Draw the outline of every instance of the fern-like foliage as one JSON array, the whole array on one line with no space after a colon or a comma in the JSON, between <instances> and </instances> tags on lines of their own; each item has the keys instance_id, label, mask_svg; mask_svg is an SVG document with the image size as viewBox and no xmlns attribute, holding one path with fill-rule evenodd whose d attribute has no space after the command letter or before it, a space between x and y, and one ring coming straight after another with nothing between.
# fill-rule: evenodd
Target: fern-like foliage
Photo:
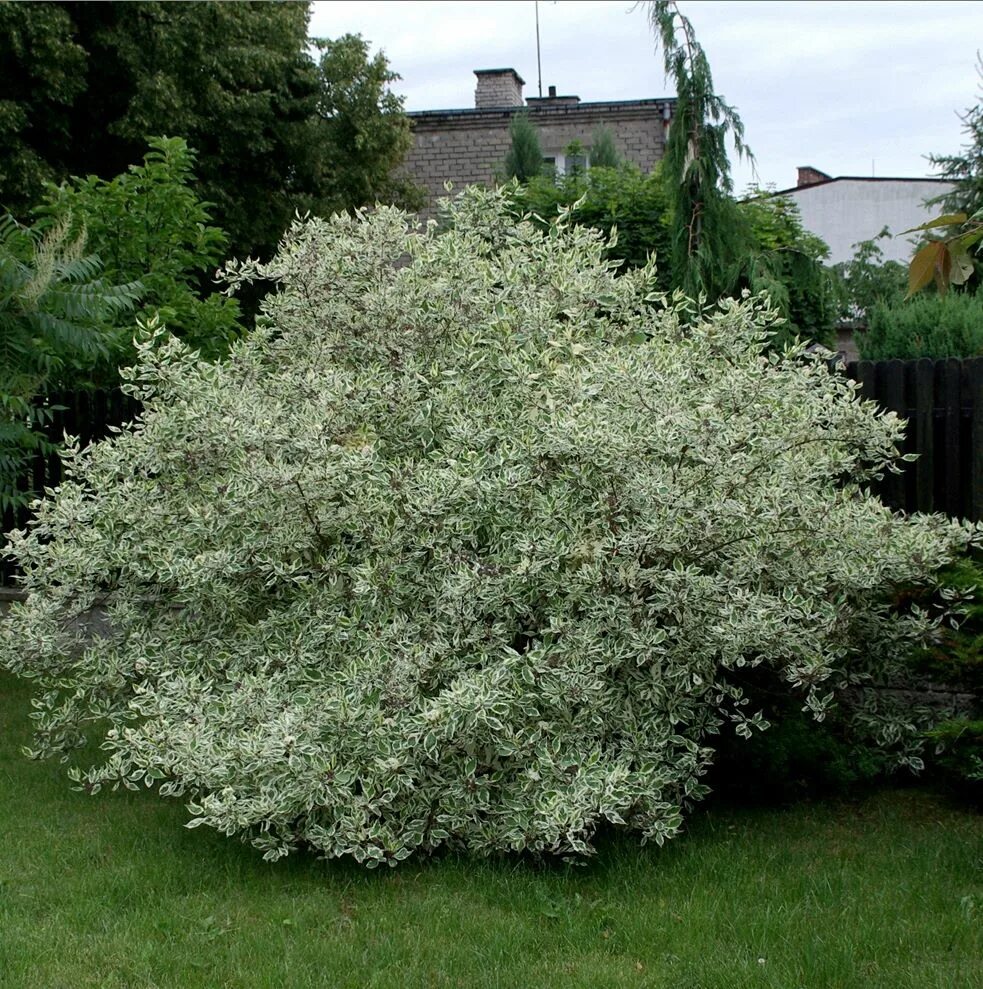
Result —
<instances>
[{"instance_id":1,"label":"fern-like foliage","mask_svg":"<svg viewBox=\"0 0 983 989\"><path fill-rule=\"evenodd\" d=\"M101 278L102 266L99 257L85 253L85 232L72 236L68 218L52 227L43 235L6 215L0 216L0 507L7 508L23 503L31 494L20 489L19 479L34 452L51 447L40 428L51 414L37 399L48 389L64 382L66 374L85 371L112 351L117 333L110 328L121 314L133 308L139 292L139 284L109 285Z\"/></svg>"}]
</instances>

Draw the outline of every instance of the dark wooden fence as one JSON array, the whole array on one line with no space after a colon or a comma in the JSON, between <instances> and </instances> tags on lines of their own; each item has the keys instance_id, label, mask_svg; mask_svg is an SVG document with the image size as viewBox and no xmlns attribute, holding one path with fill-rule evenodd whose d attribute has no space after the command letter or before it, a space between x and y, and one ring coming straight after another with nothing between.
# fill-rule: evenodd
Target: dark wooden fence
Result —
<instances>
[{"instance_id":1,"label":"dark wooden fence","mask_svg":"<svg viewBox=\"0 0 983 989\"><path fill-rule=\"evenodd\" d=\"M66 433L79 437L83 446L108 434L111 426L118 426L133 419L139 412L139 402L117 390L103 391L53 393L48 398L48 404L54 409L51 421L44 428L45 434L53 441L59 442ZM62 477L61 462L56 452L47 455L39 454L34 457L30 468L20 479L19 488L26 492L40 492L59 483ZM32 513L26 505L15 510L8 508L3 511L0 536L14 528L23 528ZM11 560L0 553L0 586L12 584L16 570Z\"/></svg>"},{"instance_id":2,"label":"dark wooden fence","mask_svg":"<svg viewBox=\"0 0 983 989\"><path fill-rule=\"evenodd\" d=\"M908 422L903 452L919 454L916 462L905 465L903 474L886 476L878 493L889 506L904 511L940 512L959 518L983 521L983 358L966 359L864 362L849 363L846 373L861 384L861 394L902 415Z\"/></svg>"},{"instance_id":3,"label":"dark wooden fence","mask_svg":"<svg viewBox=\"0 0 983 989\"><path fill-rule=\"evenodd\" d=\"M847 365L846 373L861 384L861 393L909 420L903 452L919 454L916 462L906 465L903 474L886 476L878 493L889 506L904 511L942 512L951 516L983 521L983 357L968 360L855 362ZM50 405L60 406L46 432L55 441L66 433L79 436L83 445L108 434L109 428L133 419L140 409L135 400L116 391L56 394L50 397ZM35 457L30 472L21 480L22 489L36 491L58 484L61 478L61 463L56 454ZM24 525L31 514L26 506L15 512L8 510L3 513L2 533ZM0 555L0 584L9 584L15 572L10 560Z\"/></svg>"}]
</instances>

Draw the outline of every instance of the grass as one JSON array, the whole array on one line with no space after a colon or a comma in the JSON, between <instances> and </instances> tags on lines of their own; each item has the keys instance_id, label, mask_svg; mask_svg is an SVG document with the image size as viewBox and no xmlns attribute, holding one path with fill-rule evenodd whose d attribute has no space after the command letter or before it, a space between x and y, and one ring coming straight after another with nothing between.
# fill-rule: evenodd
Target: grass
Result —
<instances>
[{"instance_id":1,"label":"grass","mask_svg":"<svg viewBox=\"0 0 983 989\"><path fill-rule=\"evenodd\" d=\"M0 686L0 986L30 989L98 987L332 987L426 987L754 989L861 987L865 989L979 989L983 981L983 824L980 817L925 792L899 790L881 793L859 803L807 804L784 810L710 808L694 816L687 834L661 849L642 847L625 836L609 839L587 867L544 866L516 860L476 861L450 856L375 873L299 855L270 866L248 847L203 829L186 831L182 805L145 793L82 795L71 790L60 765L28 762L18 750L29 739L27 686L2 675Z\"/></svg>"}]
</instances>

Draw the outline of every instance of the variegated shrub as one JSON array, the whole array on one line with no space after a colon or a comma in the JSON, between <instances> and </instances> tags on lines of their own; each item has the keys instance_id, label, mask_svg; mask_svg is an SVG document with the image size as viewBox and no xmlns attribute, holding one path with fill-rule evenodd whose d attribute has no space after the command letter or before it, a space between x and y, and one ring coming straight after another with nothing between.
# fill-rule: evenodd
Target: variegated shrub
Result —
<instances>
[{"instance_id":1,"label":"variegated shrub","mask_svg":"<svg viewBox=\"0 0 983 989\"><path fill-rule=\"evenodd\" d=\"M153 785L188 802L194 824L246 837L273 859L300 845L375 865L448 844L481 853L506 849L585 854L600 821L617 822L659 842L677 833L685 806L702 795L709 737L726 721L747 733L761 722L741 701L740 668L766 664L819 716L840 687L880 674L880 663L931 627L919 612L893 617L881 603L885 583L919 581L952 558L971 534L937 517L897 517L864 492L863 483L892 463L901 424L858 398L851 382L805 352L761 355L773 318L756 300L731 301L698 318L690 301L653 296L651 268L613 275L596 234L564 224L546 233L510 220L497 194L472 192L455 203L449 229L419 231L397 210L296 223L270 265L244 264L228 272L232 283L260 277L279 283L262 326L221 364L204 364L159 331L143 341L130 384L147 409L136 427L68 456L69 480L41 505L32 531L10 537L29 595L3 626L3 661L38 682L37 754L67 754L93 732L102 741L99 764L72 770L83 787ZM95 607L109 612L92 637L79 623ZM883 724L885 742L898 741L898 725Z\"/></svg>"}]
</instances>

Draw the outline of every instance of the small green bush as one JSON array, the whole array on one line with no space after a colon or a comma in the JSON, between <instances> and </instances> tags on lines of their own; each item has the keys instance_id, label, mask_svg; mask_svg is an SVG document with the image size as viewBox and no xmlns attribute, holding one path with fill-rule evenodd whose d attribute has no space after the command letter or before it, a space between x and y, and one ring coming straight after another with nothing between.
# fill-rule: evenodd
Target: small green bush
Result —
<instances>
[{"instance_id":1,"label":"small green bush","mask_svg":"<svg viewBox=\"0 0 983 989\"><path fill-rule=\"evenodd\" d=\"M151 138L143 162L109 181L93 176L75 178L60 187L51 187L44 203L35 212L49 224L68 223L85 238L88 250L99 256L107 281L140 283L140 316L145 319L156 317L208 360L225 354L242 331L238 303L215 289L214 278L217 266L225 260L226 234L211 223L210 207L194 191L196 153L181 138ZM124 325L105 376L110 384L116 384L118 363L132 361L132 339L135 320L132 315Z\"/></svg>"},{"instance_id":2,"label":"small green bush","mask_svg":"<svg viewBox=\"0 0 983 989\"><path fill-rule=\"evenodd\" d=\"M914 650L897 670L895 679L881 684L884 700L909 706L926 742L924 757L932 782L942 781L964 795L983 797L983 738L981 734L983 711L983 565L977 555L962 555L938 573L935 587L903 587L891 589L892 606L902 611L918 608L930 613L953 607L952 620L939 625L926 648ZM768 800L846 791L889 774L892 765L883 748L857 733L849 714L849 698L818 727L763 669L757 669L741 677L741 685L755 706L760 706L772 729L743 743L731 734L722 735L710 781L717 790Z\"/></svg>"},{"instance_id":3,"label":"small green bush","mask_svg":"<svg viewBox=\"0 0 983 989\"><path fill-rule=\"evenodd\" d=\"M933 766L941 770L945 778L960 791L970 794L978 800L983 799L983 719L955 718L940 723L925 733L925 738L936 746L934 752L930 758Z\"/></svg>"},{"instance_id":4,"label":"small green bush","mask_svg":"<svg viewBox=\"0 0 983 989\"><path fill-rule=\"evenodd\" d=\"M562 177L540 176L523 185L509 186L507 193L513 203L515 218L526 216L541 229L547 230L562 211L574 222L601 231L606 237L605 257L618 262L620 271L644 267L654 255L657 263L656 276L658 287L666 291L671 289L666 195L659 170L646 174L632 164L625 163L616 168L600 166Z\"/></svg>"},{"instance_id":5,"label":"small green bush","mask_svg":"<svg viewBox=\"0 0 983 989\"><path fill-rule=\"evenodd\" d=\"M857 335L856 340L862 359L871 360L931 358L967 358L983 355L983 294L953 291L944 296L923 294L895 305L877 303L869 311L869 329Z\"/></svg>"},{"instance_id":6,"label":"small green bush","mask_svg":"<svg viewBox=\"0 0 983 989\"><path fill-rule=\"evenodd\" d=\"M745 740L728 731L723 732L715 746L715 760L707 781L714 791L726 797L744 802L785 802L803 798L848 794L889 773L893 766L889 753L882 747L852 732L848 709L841 704L820 723L792 699L771 683L745 687L745 692L755 707L760 707L770 727Z\"/></svg>"},{"instance_id":7,"label":"small green bush","mask_svg":"<svg viewBox=\"0 0 983 989\"><path fill-rule=\"evenodd\" d=\"M544 167L543 155L537 129L526 113L516 113L512 118L509 128L510 146L506 154L504 165L505 178L525 182L542 174Z\"/></svg>"},{"instance_id":8,"label":"small green bush","mask_svg":"<svg viewBox=\"0 0 983 989\"><path fill-rule=\"evenodd\" d=\"M600 127L595 130L591 143L590 156L591 167L618 168L621 162L615 143L613 134L609 128Z\"/></svg>"},{"instance_id":9,"label":"small green bush","mask_svg":"<svg viewBox=\"0 0 983 989\"><path fill-rule=\"evenodd\" d=\"M931 649L920 655L919 668L935 680L953 685L961 690L977 694L983 701L983 561L977 553L960 557L940 573L939 580L947 594L960 602L960 612L958 624L941 626ZM927 605L923 592L915 598Z\"/></svg>"},{"instance_id":10,"label":"small green bush","mask_svg":"<svg viewBox=\"0 0 983 989\"><path fill-rule=\"evenodd\" d=\"M187 800L192 821L249 839L271 859L303 846L372 865L449 845L483 854L506 850L586 855L599 824L613 822L659 843L679 832L685 810L704 793L713 740L725 724L747 737L766 724L739 686L742 671L760 669L818 720L850 689L852 718L900 763L918 764L916 730L903 711L882 712L870 688L937 627L915 608L899 614L883 598L886 581L925 582L973 538L971 528L933 516L896 516L866 491L870 480L892 466L902 431L897 417L857 398L856 385L802 348L763 355L776 316L755 300L727 300L703 313L692 300L658 294L651 266L616 274L599 234L578 225L516 223L502 194L473 190L452 204L449 231L419 230L397 209L297 223L271 263L234 266L230 279L276 281L259 327L219 363L203 363L177 340L158 334L144 341L129 386L146 408L137 426L67 457L68 478L11 543L28 595L0 625L0 658L9 669L37 680L36 755L66 755L95 735L98 761L72 769L81 787L150 785ZM78 624L95 607L107 609L109 624L92 637Z\"/></svg>"},{"instance_id":11,"label":"small green bush","mask_svg":"<svg viewBox=\"0 0 983 989\"><path fill-rule=\"evenodd\" d=\"M916 669L933 687L951 691L960 700L924 733L928 742L927 757L937 776L965 794L983 800L983 559L975 553L960 558L940 573L940 584L948 597L959 602L959 623L941 625L930 647L916 655ZM927 608L940 603L928 597L924 590L911 592L915 601Z\"/></svg>"}]
</instances>

